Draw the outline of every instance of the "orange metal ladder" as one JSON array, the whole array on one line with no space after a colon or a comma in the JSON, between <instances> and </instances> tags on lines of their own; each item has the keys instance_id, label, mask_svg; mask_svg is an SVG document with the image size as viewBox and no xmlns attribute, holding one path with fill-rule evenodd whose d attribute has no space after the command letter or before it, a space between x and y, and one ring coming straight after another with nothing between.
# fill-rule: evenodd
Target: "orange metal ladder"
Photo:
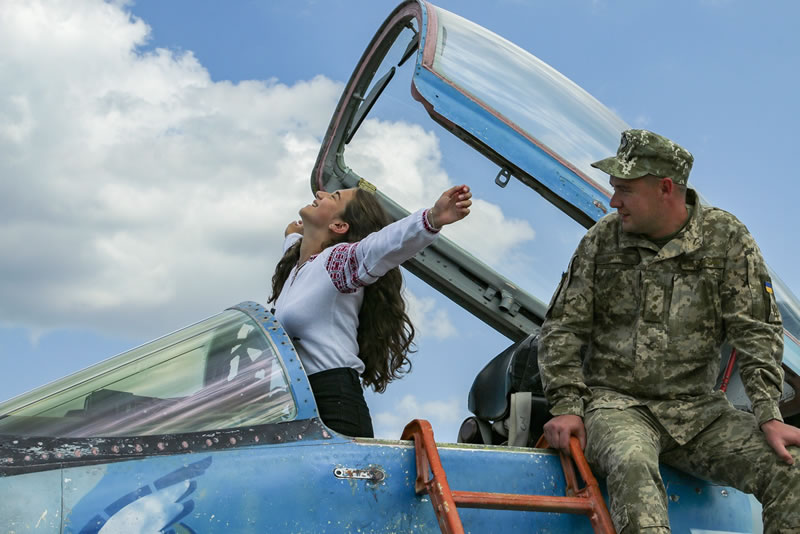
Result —
<instances>
[{"instance_id":1,"label":"orange metal ladder","mask_svg":"<svg viewBox=\"0 0 800 534\"><path fill-rule=\"evenodd\" d=\"M571 460L560 452L567 487L566 496L527 495L462 491L451 491L436 446L431 426L428 421L415 419L405 427L401 439L414 441L417 473L415 488L417 494L429 494L442 534L463 534L464 530L456 507L529 511L555 512L587 515L596 534L615 534L615 530L598 484L590 469L576 437L570 439L570 453L586 486L581 489L577 489L577 479ZM537 445L547 446L543 438Z\"/></svg>"}]
</instances>

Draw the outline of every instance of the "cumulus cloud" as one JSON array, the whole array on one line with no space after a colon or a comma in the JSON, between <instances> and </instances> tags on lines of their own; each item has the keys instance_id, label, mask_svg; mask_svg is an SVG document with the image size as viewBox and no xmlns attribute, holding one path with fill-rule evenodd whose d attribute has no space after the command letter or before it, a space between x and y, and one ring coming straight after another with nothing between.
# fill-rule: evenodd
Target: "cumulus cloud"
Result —
<instances>
[{"instance_id":1,"label":"cumulus cloud","mask_svg":"<svg viewBox=\"0 0 800 534\"><path fill-rule=\"evenodd\" d=\"M462 413L459 401L454 398L446 401L438 400L421 403L415 395L406 395L397 403L392 411L377 412L373 417L375 436L387 439L399 439L406 424L414 419L423 418L429 421L436 430L437 440L455 441L461 421Z\"/></svg>"},{"instance_id":2,"label":"cumulus cloud","mask_svg":"<svg viewBox=\"0 0 800 534\"><path fill-rule=\"evenodd\" d=\"M441 153L438 139L433 132L426 131L419 125L370 119L365 122L345 153L347 164L376 185L385 193L405 208L411 211L430 206L444 190L455 185L441 167ZM499 206L480 198L474 198L470 215L461 222L444 228L443 234L462 246L468 245L468 250L490 265L495 267L503 263L508 255L519 245L535 238L535 232L527 220L507 218Z\"/></svg>"},{"instance_id":3,"label":"cumulus cloud","mask_svg":"<svg viewBox=\"0 0 800 534\"><path fill-rule=\"evenodd\" d=\"M147 23L126 12L125 3L96 0L6 0L0 4L0 171L0 324L22 326L39 332L54 328L81 327L134 336L152 336L192 322L241 300L266 301L271 274L280 253L283 229L310 197L309 179L321 139L344 85L322 76L288 85L274 79L215 83L190 51L142 51L151 34ZM368 120L362 127L360 151L348 151L348 161L360 174L385 179L384 191L413 207L429 204L450 182L442 167L437 136L415 125ZM443 318L425 301L416 304L423 317ZM452 325L445 317L429 335L446 336Z\"/></svg>"},{"instance_id":4,"label":"cumulus cloud","mask_svg":"<svg viewBox=\"0 0 800 534\"><path fill-rule=\"evenodd\" d=\"M441 340L453 337L457 334L457 330L446 311L440 308L436 308L436 299L429 297L418 297L406 289L405 294L405 298L408 305L408 314L415 328L418 339L423 339L429 337Z\"/></svg>"},{"instance_id":5,"label":"cumulus cloud","mask_svg":"<svg viewBox=\"0 0 800 534\"><path fill-rule=\"evenodd\" d=\"M407 209L412 211L428 206L446 189L454 185L441 167L441 155L438 138L432 131L426 131L419 125L411 124L401 121L393 122L376 119L369 119L362 124L357 134L347 148L345 159L348 165L377 186L386 194Z\"/></svg>"},{"instance_id":6,"label":"cumulus cloud","mask_svg":"<svg viewBox=\"0 0 800 534\"><path fill-rule=\"evenodd\" d=\"M0 7L0 45L4 50L0 75L0 142L0 247L5 251L0 266L0 321L35 328L86 326L133 334L158 332L197 319L241 299L265 300L272 268L280 250L283 228L310 196L308 181L319 146L319 132L323 132L343 86L322 76L288 86L274 80L215 83L191 52L141 51L151 31L145 23L124 11L123 4L81 0L53 2L4 2Z\"/></svg>"},{"instance_id":7,"label":"cumulus cloud","mask_svg":"<svg viewBox=\"0 0 800 534\"><path fill-rule=\"evenodd\" d=\"M442 231L444 235L458 243L469 244L469 250L480 259L491 266L496 267L508 261L508 257L518 245L535 238L535 231L525 219L506 218L499 206L481 199L474 199L470 214L465 220L458 224L446 227Z\"/></svg>"}]
</instances>

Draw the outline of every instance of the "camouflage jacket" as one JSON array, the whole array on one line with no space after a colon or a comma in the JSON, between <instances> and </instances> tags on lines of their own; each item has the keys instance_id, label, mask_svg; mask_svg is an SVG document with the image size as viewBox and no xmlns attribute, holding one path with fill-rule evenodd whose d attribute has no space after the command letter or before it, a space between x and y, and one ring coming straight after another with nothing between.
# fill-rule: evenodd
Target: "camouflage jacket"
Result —
<instances>
[{"instance_id":1,"label":"camouflage jacket","mask_svg":"<svg viewBox=\"0 0 800 534\"><path fill-rule=\"evenodd\" d=\"M701 206L693 189L687 192L687 204L695 205L684 229L661 249L643 236L622 232L618 214L611 214L598 221L582 239L549 305L541 336L539 358L544 387L553 415L572 414L583 416L584 412L604 407L647 406L678 443L686 443L730 406L723 393L714 390L720 364L721 344L726 341L736 349L740 372L758 422L781 418L777 404L782 390L783 372L780 365L783 348L783 330L768 271L755 241L741 222L723 210Z\"/></svg>"}]
</instances>

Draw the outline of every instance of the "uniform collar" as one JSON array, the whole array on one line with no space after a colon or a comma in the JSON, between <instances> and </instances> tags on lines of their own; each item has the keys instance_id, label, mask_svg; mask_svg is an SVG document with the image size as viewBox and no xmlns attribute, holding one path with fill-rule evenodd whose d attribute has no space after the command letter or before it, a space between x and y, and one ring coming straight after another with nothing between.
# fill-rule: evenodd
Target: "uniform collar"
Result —
<instances>
[{"instance_id":1,"label":"uniform collar","mask_svg":"<svg viewBox=\"0 0 800 534\"><path fill-rule=\"evenodd\" d=\"M660 249L653 242L639 234L623 232L621 222L618 225L618 236L620 248L645 248L657 252L656 260L667 259L692 252L700 248L703 243L702 229L703 213L696 192L692 189L687 189L686 198L686 204L693 206L688 222L680 233Z\"/></svg>"}]
</instances>

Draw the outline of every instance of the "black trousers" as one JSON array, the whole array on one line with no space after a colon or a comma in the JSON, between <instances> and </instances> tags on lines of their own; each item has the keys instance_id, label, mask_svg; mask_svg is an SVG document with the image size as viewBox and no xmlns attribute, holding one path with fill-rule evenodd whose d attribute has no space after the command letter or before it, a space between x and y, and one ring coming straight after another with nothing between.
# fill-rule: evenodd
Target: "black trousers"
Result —
<instances>
[{"instance_id":1,"label":"black trousers","mask_svg":"<svg viewBox=\"0 0 800 534\"><path fill-rule=\"evenodd\" d=\"M354 437L374 437L370 413L364 398L363 391L358 373L353 368L335 368L313 374L308 377L320 417L327 427L339 433Z\"/></svg>"}]
</instances>

